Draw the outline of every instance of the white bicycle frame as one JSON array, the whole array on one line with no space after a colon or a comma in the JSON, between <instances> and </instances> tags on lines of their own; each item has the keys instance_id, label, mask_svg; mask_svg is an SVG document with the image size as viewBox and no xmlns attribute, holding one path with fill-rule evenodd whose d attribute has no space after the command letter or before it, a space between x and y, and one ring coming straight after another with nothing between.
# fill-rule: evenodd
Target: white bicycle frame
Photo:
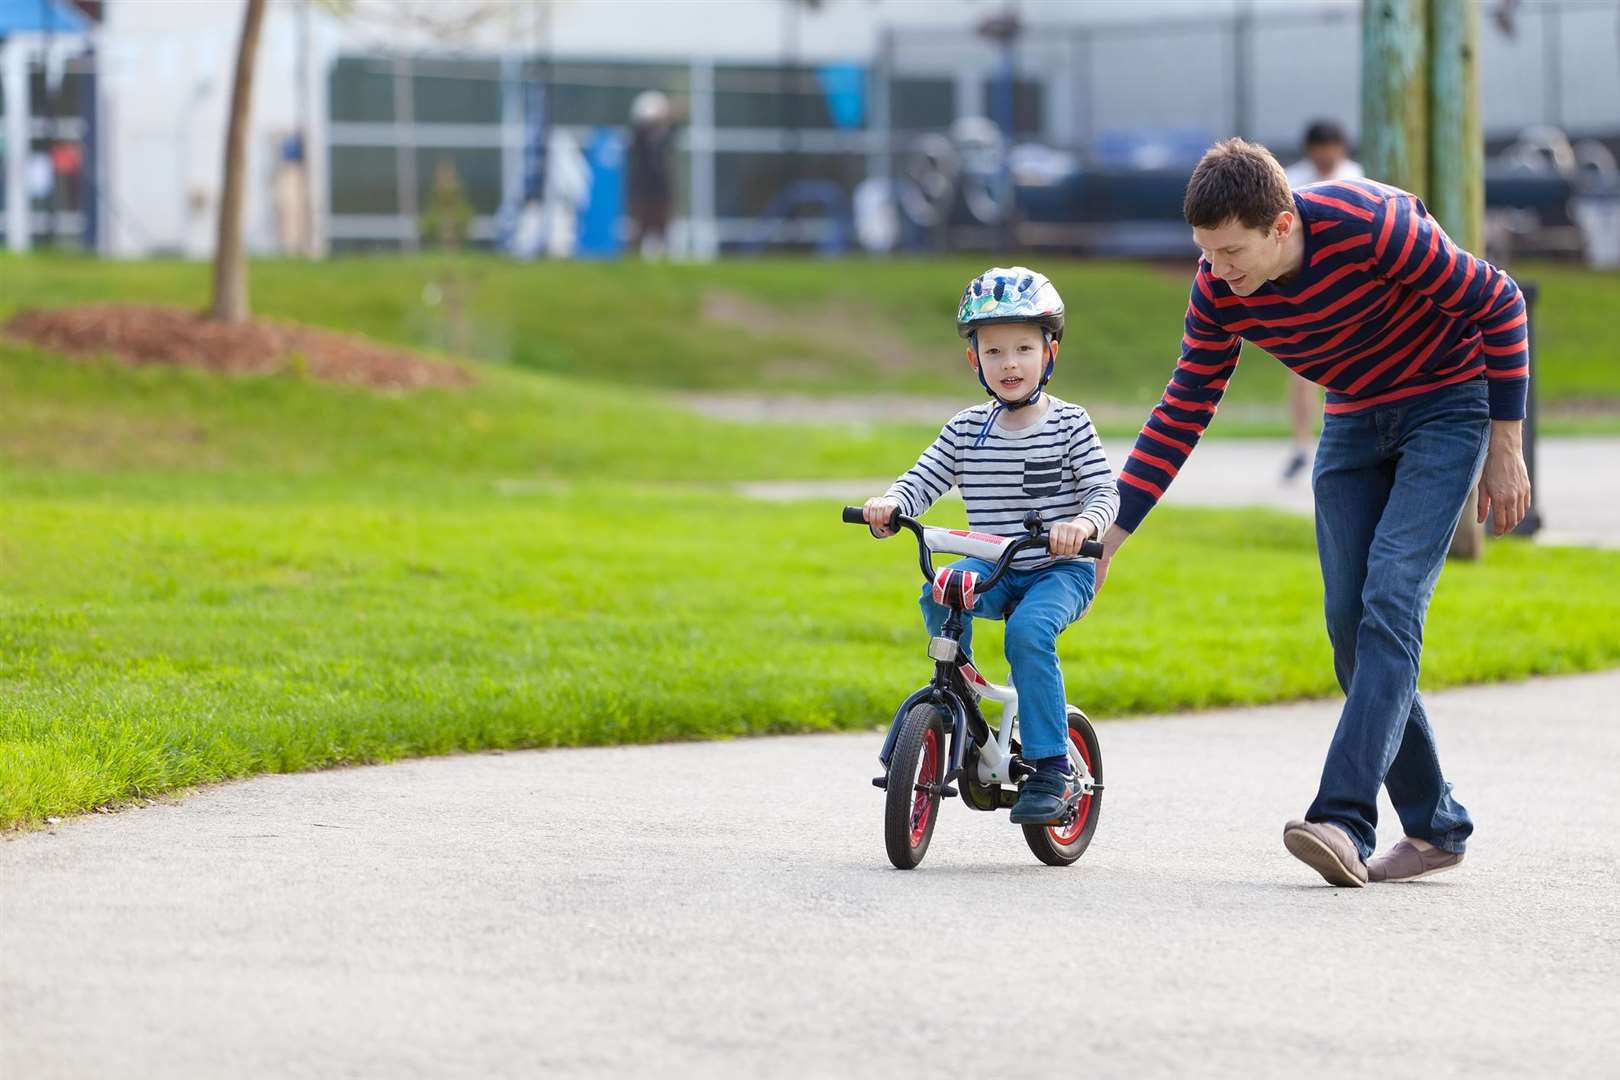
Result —
<instances>
[{"instance_id":1,"label":"white bicycle frame","mask_svg":"<svg viewBox=\"0 0 1620 1080\"><path fill-rule=\"evenodd\" d=\"M930 642L929 657L955 661L964 682L979 698L999 701L1003 706L1001 722L994 726L995 738L979 748L977 779L981 785L1016 786L1016 780L1010 776L1012 757L1011 742L1017 731L1018 694L1013 686L990 683L968 662L961 660L956 643L943 638L935 638ZM994 563L1014 538L965 530L923 527L925 545L932 551L977 557ZM1094 777L1070 741L1068 754L1078 788L1085 793L1093 790ZM939 650L952 648L951 656L941 656Z\"/></svg>"},{"instance_id":2,"label":"white bicycle frame","mask_svg":"<svg viewBox=\"0 0 1620 1080\"><path fill-rule=\"evenodd\" d=\"M963 661L958 664L958 671L966 685L982 700L988 699L1000 702L1003 708L999 722L995 724L980 710L985 722L994 732L994 737L979 747L976 780L983 786L1016 786L1016 781L1010 774L1013 755L1010 742L1016 736L1018 720L1018 696L1015 686L995 684L985 679L970 662ZM1088 793L1094 789L1094 779L1086 763L1069 741L1067 751L1076 784L1080 791Z\"/></svg>"}]
</instances>

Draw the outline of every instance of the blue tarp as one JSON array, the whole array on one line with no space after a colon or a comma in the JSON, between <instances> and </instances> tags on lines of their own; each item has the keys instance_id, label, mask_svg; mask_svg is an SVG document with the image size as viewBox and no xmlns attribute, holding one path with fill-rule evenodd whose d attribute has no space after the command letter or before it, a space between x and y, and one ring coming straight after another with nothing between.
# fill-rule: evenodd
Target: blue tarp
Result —
<instances>
[{"instance_id":1,"label":"blue tarp","mask_svg":"<svg viewBox=\"0 0 1620 1080\"><path fill-rule=\"evenodd\" d=\"M828 113L839 128L848 130L860 128L864 122L866 109L866 69L860 65L844 63L821 65L816 72L819 83L825 96Z\"/></svg>"},{"instance_id":2,"label":"blue tarp","mask_svg":"<svg viewBox=\"0 0 1620 1080\"><path fill-rule=\"evenodd\" d=\"M48 33L80 33L89 30L89 22L79 11L61 0L0 0L0 38L19 32Z\"/></svg>"}]
</instances>

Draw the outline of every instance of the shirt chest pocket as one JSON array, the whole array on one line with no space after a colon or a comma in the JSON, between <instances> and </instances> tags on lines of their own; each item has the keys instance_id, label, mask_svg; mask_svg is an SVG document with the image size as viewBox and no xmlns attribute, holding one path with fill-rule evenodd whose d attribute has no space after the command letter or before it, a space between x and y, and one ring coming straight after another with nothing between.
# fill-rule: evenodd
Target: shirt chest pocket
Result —
<instances>
[{"instance_id":1,"label":"shirt chest pocket","mask_svg":"<svg viewBox=\"0 0 1620 1080\"><path fill-rule=\"evenodd\" d=\"M1022 490L1025 496L1033 498L1043 498L1057 495L1062 489L1064 466L1062 458L1028 459L1024 461Z\"/></svg>"}]
</instances>

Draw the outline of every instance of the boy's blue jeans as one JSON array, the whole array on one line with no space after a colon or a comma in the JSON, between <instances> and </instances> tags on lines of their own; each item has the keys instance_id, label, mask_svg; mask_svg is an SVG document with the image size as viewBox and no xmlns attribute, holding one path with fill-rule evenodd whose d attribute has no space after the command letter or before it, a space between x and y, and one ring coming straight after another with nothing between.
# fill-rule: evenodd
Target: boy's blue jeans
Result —
<instances>
[{"instance_id":1,"label":"boy's blue jeans","mask_svg":"<svg viewBox=\"0 0 1620 1080\"><path fill-rule=\"evenodd\" d=\"M1332 822L1346 828L1365 859L1374 851L1379 787L1386 787L1406 835L1461 853L1474 825L1442 775L1431 728L1417 686L1425 614L1464 505L1477 483L1487 449L1490 424L1485 380L1479 379L1353 414L1327 415L1313 470L1317 542L1325 590L1325 612L1337 678L1347 698L1324 765L1319 792L1305 816L1309 822Z\"/></svg>"},{"instance_id":2,"label":"boy's blue jeans","mask_svg":"<svg viewBox=\"0 0 1620 1080\"><path fill-rule=\"evenodd\" d=\"M964 612L961 644L964 656L970 656L973 617L1006 618L1005 650L1011 669L1011 680L1018 693L1021 754L1027 760L1066 754L1069 746L1065 692L1056 651L1056 637L1085 612L1094 595L1095 568L1091 562L1067 561L1032 570L1010 569L993 589L979 596L972 612ZM929 634L936 637L948 616L948 609L932 601L932 584L924 584L920 603ZM975 571L984 578L994 569L988 561L968 557L952 564L952 568Z\"/></svg>"}]
</instances>

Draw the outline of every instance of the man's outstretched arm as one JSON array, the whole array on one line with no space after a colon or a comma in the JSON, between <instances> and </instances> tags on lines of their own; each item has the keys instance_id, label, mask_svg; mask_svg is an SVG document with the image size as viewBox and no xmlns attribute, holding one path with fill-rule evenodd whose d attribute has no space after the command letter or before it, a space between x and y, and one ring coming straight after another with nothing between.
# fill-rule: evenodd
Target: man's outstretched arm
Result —
<instances>
[{"instance_id":1,"label":"man's outstretched arm","mask_svg":"<svg viewBox=\"0 0 1620 1080\"><path fill-rule=\"evenodd\" d=\"M1201 265L1193 285L1178 362L1159 404L1151 412L1121 472L1119 480L1120 510L1115 523L1126 532L1132 532L1162 496L1193 450L1213 416L1238 362L1241 338L1219 327L1212 280L1206 265Z\"/></svg>"}]
</instances>

